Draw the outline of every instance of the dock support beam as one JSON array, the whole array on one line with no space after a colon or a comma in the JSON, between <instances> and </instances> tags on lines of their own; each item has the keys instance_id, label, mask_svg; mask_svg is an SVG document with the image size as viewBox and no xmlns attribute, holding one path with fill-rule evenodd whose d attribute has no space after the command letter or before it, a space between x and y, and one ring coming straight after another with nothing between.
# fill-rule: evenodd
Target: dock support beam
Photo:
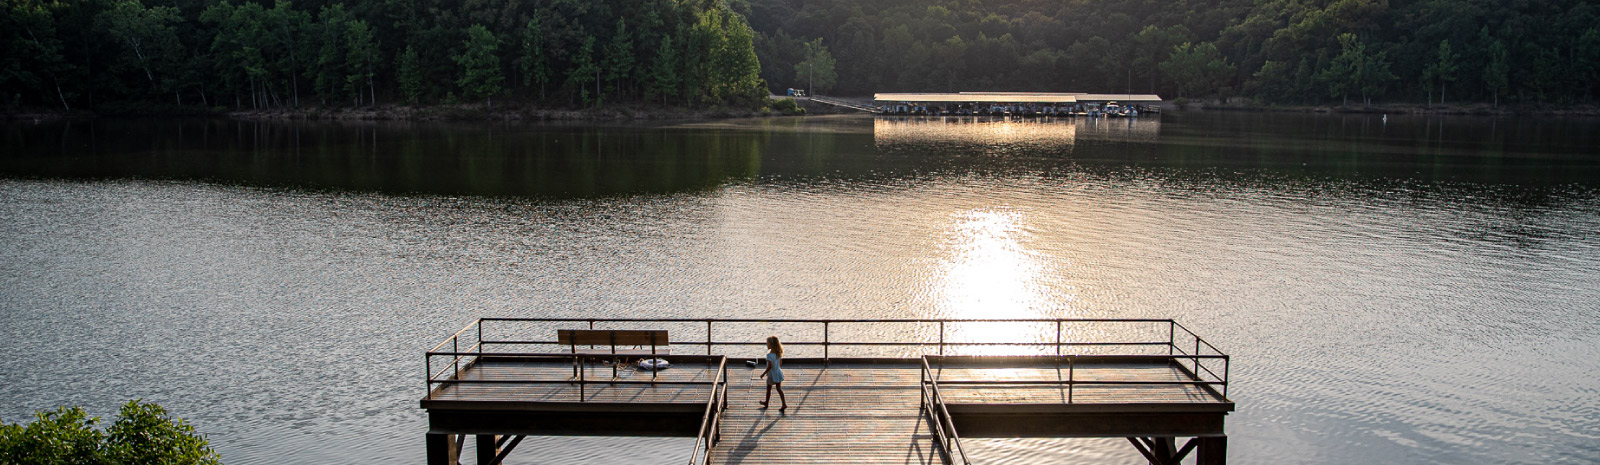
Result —
<instances>
[{"instance_id":1,"label":"dock support beam","mask_svg":"<svg viewBox=\"0 0 1600 465\"><path fill-rule=\"evenodd\" d=\"M1212 436L1196 438L1199 443L1197 450L1197 465L1224 465L1226 462L1227 436Z\"/></svg>"},{"instance_id":2,"label":"dock support beam","mask_svg":"<svg viewBox=\"0 0 1600 465\"><path fill-rule=\"evenodd\" d=\"M1131 437L1127 438L1146 459L1150 465L1177 465L1192 452L1197 452L1197 465L1224 465L1226 458L1226 436L1216 437L1193 437L1178 448L1175 437Z\"/></svg>"},{"instance_id":3,"label":"dock support beam","mask_svg":"<svg viewBox=\"0 0 1600 465\"><path fill-rule=\"evenodd\" d=\"M459 465L460 441L456 435L433 433L427 433L426 438L427 465Z\"/></svg>"},{"instance_id":4,"label":"dock support beam","mask_svg":"<svg viewBox=\"0 0 1600 465\"><path fill-rule=\"evenodd\" d=\"M480 465L496 465L499 463L497 459L500 452L499 435L476 435L476 453L477 459L476 463Z\"/></svg>"}]
</instances>

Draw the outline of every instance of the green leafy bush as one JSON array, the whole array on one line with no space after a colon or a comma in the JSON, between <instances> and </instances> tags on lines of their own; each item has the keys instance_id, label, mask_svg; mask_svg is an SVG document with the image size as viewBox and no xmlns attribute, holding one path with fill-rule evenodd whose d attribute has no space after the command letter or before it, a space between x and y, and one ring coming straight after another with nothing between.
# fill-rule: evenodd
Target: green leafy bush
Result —
<instances>
[{"instance_id":1,"label":"green leafy bush","mask_svg":"<svg viewBox=\"0 0 1600 465\"><path fill-rule=\"evenodd\" d=\"M775 111L787 115L801 115L805 114L805 109L797 105L796 101L792 98L775 100L770 107Z\"/></svg>"},{"instance_id":2,"label":"green leafy bush","mask_svg":"<svg viewBox=\"0 0 1600 465\"><path fill-rule=\"evenodd\" d=\"M122 406L115 421L102 432L96 428L100 418L88 416L80 407L62 407L52 411L36 412L34 422L26 424L0 424L0 463L22 465L132 465L136 464L181 465L220 465L219 456L209 446L207 441L182 419L173 418L159 405L133 400Z\"/></svg>"}]
</instances>

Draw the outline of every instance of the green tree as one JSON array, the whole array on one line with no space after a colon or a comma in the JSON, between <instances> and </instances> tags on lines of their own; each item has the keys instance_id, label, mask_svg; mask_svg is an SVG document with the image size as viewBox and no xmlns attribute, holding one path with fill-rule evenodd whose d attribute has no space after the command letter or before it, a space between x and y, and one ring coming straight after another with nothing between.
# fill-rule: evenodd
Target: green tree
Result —
<instances>
[{"instance_id":1,"label":"green tree","mask_svg":"<svg viewBox=\"0 0 1600 465\"><path fill-rule=\"evenodd\" d=\"M1214 44L1206 42L1195 44L1185 42L1173 47L1167 60L1158 65L1165 77L1179 88L1179 97L1195 96L1203 92L1215 93L1219 92L1225 81L1234 71L1235 67L1222 57Z\"/></svg>"},{"instance_id":2,"label":"green tree","mask_svg":"<svg viewBox=\"0 0 1600 465\"><path fill-rule=\"evenodd\" d=\"M464 52L453 59L462 67L462 77L455 82L461 86L464 94L470 98L475 97L485 98L486 106L492 107L492 96L500 91L500 86L503 79L498 52L499 42L490 30L479 24L475 24L468 29L469 38L463 43Z\"/></svg>"},{"instance_id":3,"label":"green tree","mask_svg":"<svg viewBox=\"0 0 1600 465\"><path fill-rule=\"evenodd\" d=\"M0 463L23 465L118 465L141 464L180 465L220 465L219 456L208 446L208 441L183 420L171 417L162 406L135 400L123 405L119 410L117 419L103 432L96 428L100 419L86 415L82 408L75 407L36 412L34 421L24 425L0 424Z\"/></svg>"},{"instance_id":4,"label":"green tree","mask_svg":"<svg viewBox=\"0 0 1600 465\"><path fill-rule=\"evenodd\" d=\"M331 101L340 98L340 92L346 81L348 62L346 57L347 41L345 37L349 30L347 23L353 20L340 3L322 7L319 14L318 23L314 29L319 45L315 65L307 71L312 79L314 88L324 106Z\"/></svg>"},{"instance_id":5,"label":"green tree","mask_svg":"<svg viewBox=\"0 0 1600 465\"><path fill-rule=\"evenodd\" d=\"M1447 39L1441 41L1435 55L1435 59L1426 65L1422 73L1423 81L1428 87L1428 98L1430 105L1432 101L1432 84L1437 82L1439 86L1440 103L1444 105L1446 83L1455 81L1458 64L1459 55L1453 51Z\"/></svg>"},{"instance_id":6,"label":"green tree","mask_svg":"<svg viewBox=\"0 0 1600 465\"><path fill-rule=\"evenodd\" d=\"M1584 99L1592 98L1592 91L1600 82L1600 28L1590 27L1579 38L1573 52L1573 78L1581 84Z\"/></svg>"},{"instance_id":7,"label":"green tree","mask_svg":"<svg viewBox=\"0 0 1600 465\"><path fill-rule=\"evenodd\" d=\"M104 448L113 459L112 463L127 464L220 465L218 455L208 446L208 441L198 434L185 420L171 417L162 406L134 400L123 405L119 411L118 418L106 431Z\"/></svg>"},{"instance_id":8,"label":"green tree","mask_svg":"<svg viewBox=\"0 0 1600 465\"><path fill-rule=\"evenodd\" d=\"M1341 47L1341 53L1333 58L1328 65L1317 74L1318 80L1327 85L1329 96L1343 98L1343 105L1348 105L1348 95L1352 92L1360 91L1362 85L1363 68L1368 62L1365 52L1365 46L1354 34L1346 33L1337 36Z\"/></svg>"},{"instance_id":9,"label":"green tree","mask_svg":"<svg viewBox=\"0 0 1600 465\"><path fill-rule=\"evenodd\" d=\"M1487 25L1480 30L1480 40L1485 51L1485 65L1480 76L1486 89L1492 93L1494 106L1498 107L1498 95L1507 87L1508 77L1510 69L1509 51L1503 41L1489 35Z\"/></svg>"},{"instance_id":10,"label":"green tree","mask_svg":"<svg viewBox=\"0 0 1600 465\"><path fill-rule=\"evenodd\" d=\"M163 74L163 78L172 78L168 74L184 55L184 48L178 37L176 27L181 21L176 8L160 6L146 8L136 0L121 0L112 4L111 8L102 13L99 20L107 34L126 47L124 61L143 71L152 91L172 90L180 105L181 94L170 81L158 81L156 74Z\"/></svg>"},{"instance_id":11,"label":"green tree","mask_svg":"<svg viewBox=\"0 0 1600 465\"><path fill-rule=\"evenodd\" d=\"M720 15L723 38L718 42L720 46L714 53L715 86L714 94L720 103L751 107L767 105L767 90L764 83L760 78L760 63L754 51L754 33L742 17L730 11L725 11Z\"/></svg>"},{"instance_id":12,"label":"green tree","mask_svg":"<svg viewBox=\"0 0 1600 465\"><path fill-rule=\"evenodd\" d=\"M304 71L305 65L303 57L307 52L303 51L308 43L305 36L311 25L310 15L292 7L292 2L286 0L277 2L273 9L266 11L264 34L270 38L270 44L276 58L274 68L275 79L287 80L294 106L298 107L300 92L298 85L299 77Z\"/></svg>"},{"instance_id":13,"label":"green tree","mask_svg":"<svg viewBox=\"0 0 1600 465\"><path fill-rule=\"evenodd\" d=\"M1245 92L1268 101L1289 101L1296 92L1294 76L1295 72L1288 63L1272 60L1267 60L1246 84Z\"/></svg>"},{"instance_id":14,"label":"green tree","mask_svg":"<svg viewBox=\"0 0 1600 465\"><path fill-rule=\"evenodd\" d=\"M670 35L663 37L657 49L655 58L651 66L651 80L650 93L661 96L663 105L667 105L667 99L677 94L679 79L677 72L678 68L676 51Z\"/></svg>"},{"instance_id":15,"label":"green tree","mask_svg":"<svg viewBox=\"0 0 1600 465\"><path fill-rule=\"evenodd\" d=\"M1150 92L1156 92L1157 79L1160 74L1158 70L1160 63L1169 58L1172 50L1183 43L1191 41L1191 33L1186 27L1180 24L1165 29L1159 28L1153 25L1147 26L1132 37L1132 47L1134 51L1134 57L1131 63L1135 74L1148 79Z\"/></svg>"},{"instance_id":16,"label":"green tree","mask_svg":"<svg viewBox=\"0 0 1600 465\"><path fill-rule=\"evenodd\" d=\"M835 69L835 60L820 38L804 43L805 59L798 63L794 67L796 82L804 82L808 84L808 92L829 92L837 82L837 75Z\"/></svg>"},{"instance_id":17,"label":"green tree","mask_svg":"<svg viewBox=\"0 0 1600 465\"><path fill-rule=\"evenodd\" d=\"M568 85L574 89L575 95L580 96L584 104L600 104L598 89L594 97L590 96L587 84L592 81L598 83L600 68L595 62L593 57L594 53L595 39L589 36L583 43L573 60L573 66L568 74Z\"/></svg>"},{"instance_id":18,"label":"green tree","mask_svg":"<svg viewBox=\"0 0 1600 465\"><path fill-rule=\"evenodd\" d=\"M551 80L551 73L549 61L550 57L545 45L545 30L541 22L541 15L536 14L529 20L524 28L522 37L523 45L520 63L524 86L531 86L537 83L539 90L539 97L542 101L546 96L545 92L546 86Z\"/></svg>"},{"instance_id":19,"label":"green tree","mask_svg":"<svg viewBox=\"0 0 1600 465\"><path fill-rule=\"evenodd\" d=\"M420 62L418 54L413 46L408 45L399 58L398 69L398 78L402 93L407 102L413 105L419 104L425 85Z\"/></svg>"},{"instance_id":20,"label":"green tree","mask_svg":"<svg viewBox=\"0 0 1600 465\"><path fill-rule=\"evenodd\" d=\"M8 51L0 63L0 88L7 89L24 88L42 90L46 76L64 110L72 110L61 84L61 76L72 68L66 61L64 43L58 38L55 11L61 4L35 1L9 1L4 4L3 29L12 33L0 36L4 41L4 49Z\"/></svg>"},{"instance_id":21,"label":"green tree","mask_svg":"<svg viewBox=\"0 0 1600 465\"><path fill-rule=\"evenodd\" d=\"M51 412L41 411L36 413L34 421L25 425L0 424L0 463L28 465L83 464L104 464L109 462L100 447L105 435L95 428L99 418L89 417L80 407L63 407Z\"/></svg>"},{"instance_id":22,"label":"green tree","mask_svg":"<svg viewBox=\"0 0 1600 465\"><path fill-rule=\"evenodd\" d=\"M369 93L369 104L376 105L374 80L376 75L374 67L378 54L379 45L376 40L374 31L362 20L355 20L347 23L346 42L346 62L345 91L353 97L357 106L361 106L361 84L366 83Z\"/></svg>"},{"instance_id":23,"label":"green tree","mask_svg":"<svg viewBox=\"0 0 1600 465\"><path fill-rule=\"evenodd\" d=\"M258 4L250 1L235 8L226 1L208 8L201 16L202 21L215 25L216 31L210 50L218 57L214 67L220 74L226 86L235 91L236 107L242 106L237 97L237 91L247 84L252 109L270 106L269 74L271 67L264 53L270 48L270 40L265 30L267 12Z\"/></svg>"},{"instance_id":24,"label":"green tree","mask_svg":"<svg viewBox=\"0 0 1600 465\"><path fill-rule=\"evenodd\" d=\"M932 50L940 73L944 79L944 91L955 91L957 80L965 73L963 64L969 44L958 35L952 35L943 41L936 44Z\"/></svg>"},{"instance_id":25,"label":"green tree","mask_svg":"<svg viewBox=\"0 0 1600 465\"><path fill-rule=\"evenodd\" d=\"M1387 56L1388 51L1381 51L1374 54L1363 54L1364 61L1360 69L1360 88L1364 104L1371 105L1371 97L1380 93L1386 88L1388 82L1393 81L1396 77L1391 71L1391 63Z\"/></svg>"},{"instance_id":26,"label":"green tree","mask_svg":"<svg viewBox=\"0 0 1600 465\"><path fill-rule=\"evenodd\" d=\"M614 36L606 46L605 71L606 79L612 81L615 93L621 94L621 81L631 75L633 71L634 61L632 41L627 29L625 21L619 17Z\"/></svg>"}]
</instances>

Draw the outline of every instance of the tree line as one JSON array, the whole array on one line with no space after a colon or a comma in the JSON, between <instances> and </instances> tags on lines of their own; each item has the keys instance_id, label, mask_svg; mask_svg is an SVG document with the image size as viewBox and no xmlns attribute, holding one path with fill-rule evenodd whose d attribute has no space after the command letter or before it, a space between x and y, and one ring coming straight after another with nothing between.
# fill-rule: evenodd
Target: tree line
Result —
<instances>
[{"instance_id":1,"label":"tree line","mask_svg":"<svg viewBox=\"0 0 1600 465\"><path fill-rule=\"evenodd\" d=\"M6 52L0 59L0 95L8 104L97 109L136 109L164 105L243 109L471 102L493 105L498 98L561 105L597 105L607 102L648 102L692 106L753 106L765 104L766 89L754 49L755 34L744 17L719 0L487 0L464 2L449 0L294 1L180 0L6 0L0 23L0 39Z\"/></svg>"},{"instance_id":2,"label":"tree line","mask_svg":"<svg viewBox=\"0 0 1600 465\"><path fill-rule=\"evenodd\" d=\"M1594 102L1600 83L1600 5L1588 0L1102 0L751 0L739 6L759 32L755 41L764 79L777 88L815 86L818 93L863 94L886 91L931 92L984 90L1160 93L1164 97L1250 97L1273 103L1335 103L1381 99L1411 102L1498 102L1574 104Z\"/></svg>"}]
</instances>

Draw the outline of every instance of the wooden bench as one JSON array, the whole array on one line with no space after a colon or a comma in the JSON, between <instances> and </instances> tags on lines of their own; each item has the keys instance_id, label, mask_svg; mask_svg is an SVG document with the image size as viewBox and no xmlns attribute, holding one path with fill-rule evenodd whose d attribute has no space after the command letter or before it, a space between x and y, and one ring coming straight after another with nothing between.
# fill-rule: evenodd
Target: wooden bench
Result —
<instances>
[{"instance_id":1,"label":"wooden bench","mask_svg":"<svg viewBox=\"0 0 1600 465\"><path fill-rule=\"evenodd\" d=\"M568 346L572 355L612 355L613 380L617 377L617 368L623 356L647 356L670 355L670 341L667 330L576 330L562 329L557 331L558 344ZM575 356L574 363L574 377L579 376L580 360ZM639 348L628 349L618 346L631 346ZM652 379L655 379L656 370L652 370ZM583 349L578 346L588 346ZM648 345L648 350L642 348Z\"/></svg>"}]
</instances>

